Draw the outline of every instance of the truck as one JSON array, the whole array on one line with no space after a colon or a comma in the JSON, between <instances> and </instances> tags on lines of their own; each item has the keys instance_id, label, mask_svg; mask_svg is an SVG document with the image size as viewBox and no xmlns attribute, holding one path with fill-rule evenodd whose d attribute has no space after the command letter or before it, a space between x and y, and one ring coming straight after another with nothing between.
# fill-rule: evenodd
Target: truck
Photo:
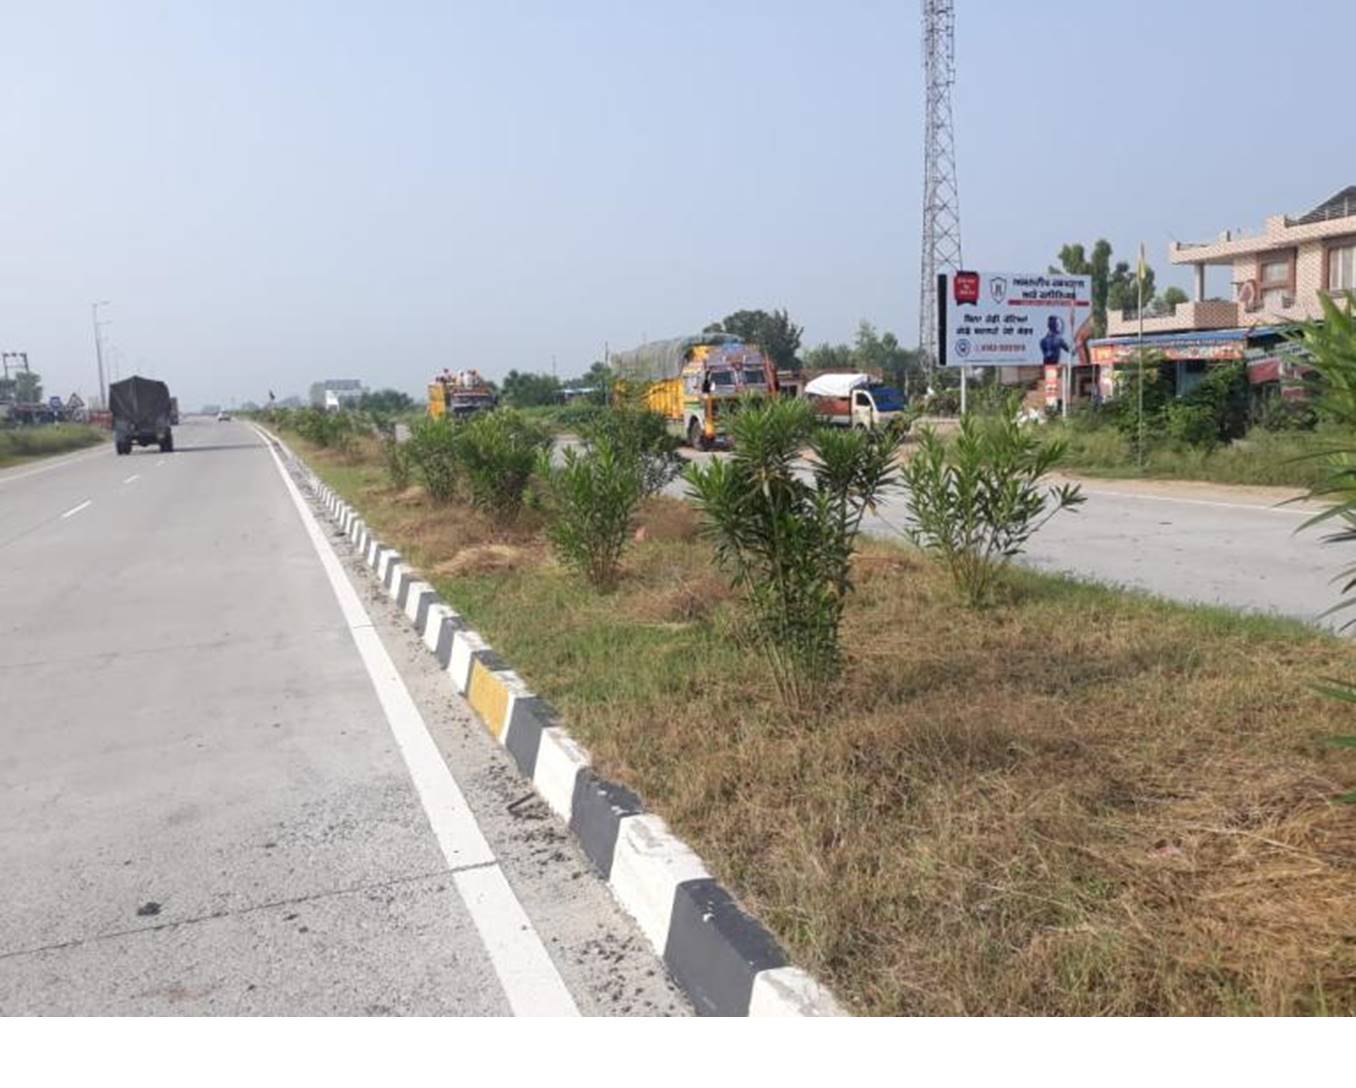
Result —
<instances>
[{"instance_id":1,"label":"truck","mask_svg":"<svg viewBox=\"0 0 1356 1088\"><path fill-rule=\"evenodd\" d=\"M428 385L428 417L435 419L445 418L463 419L481 412L493 410L498 405L498 396L493 387L474 369L466 369L455 372L445 369Z\"/></svg>"},{"instance_id":2,"label":"truck","mask_svg":"<svg viewBox=\"0 0 1356 1088\"><path fill-rule=\"evenodd\" d=\"M864 373L830 373L819 375L805 384L804 395L812 404L821 423L829 425L871 430L883 428L904 417L906 402L898 389L879 381Z\"/></svg>"},{"instance_id":3,"label":"truck","mask_svg":"<svg viewBox=\"0 0 1356 1088\"><path fill-rule=\"evenodd\" d=\"M734 335L723 333L704 333L644 344L632 350L612 354L611 363L615 375L614 396L627 397L630 389L643 388L646 407L664 416L671 431L695 449L708 449L727 441L727 423L740 398L778 395L777 371L759 349Z\"/></svg>"},{"instance_id":4,"label":"truck","mask_svg":"<svg viewBox=\"0 0 1356 1088\"><path fill-rule=\"evenodd\" d=\"M108 388L109 406L112 417L116 451L120 455L130 454L133 445L146 446L157 444L162 452L173 452L173 438L171 418L171 399L167 385L162 381L135 376L111 384Z\"/></svg>"}]
</instances>

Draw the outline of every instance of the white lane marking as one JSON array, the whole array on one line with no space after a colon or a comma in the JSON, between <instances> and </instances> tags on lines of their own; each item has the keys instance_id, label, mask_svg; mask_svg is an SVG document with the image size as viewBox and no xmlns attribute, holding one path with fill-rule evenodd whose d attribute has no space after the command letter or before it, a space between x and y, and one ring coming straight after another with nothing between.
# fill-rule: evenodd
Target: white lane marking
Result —
<instances>
[{"instance_id":1,"label":"white lane marking","mask_svg":"<svg viewBox=\"0 0 1356 1088\"><path fill-rule=\"evenodd\" d=\"M162 467L165 462L162 460L158 460L154 463L154 467Z\"/></svg>"},{"instance_id":2,"label":"white lane marking","mask_svg":"<svg viewBox=\"0 0 1356 1088\"><path fill-rule=\"evenodd\" d=\"M1133 493L1117 491L1108 491L1083 488L1083 493L1108 497L1135 499L1237 509L1304 517L1311 516L1319 511L1309 508L1289 507L1219 501Z\"/></svg>"},{"instance_id":3,"label":"white lane marking","mask_svg":"<svg viewBox=\"0 0 1356 1088\"><path fill-rule=\"evenodd\" d=\"M87 499L60 515L61 519L66 519L78 513L88 507L92 505L92 500Z\"/></svg>"},{"instance_id":4,"label":"white lane marking","mask_svg":"<svg viewBox=\"0 0 1356 1088\"><path fill-rule=\"evenodd\" d=\"M134 474L124 479L123 484L129 484L140 478L140 474Z\"/></svg>"},{"instance_id":5,"label":"white lane marking","mask_svg":"<svg viewBox=\"0 0 1356 1088\"><path fill-rule=\"evenodd\" d=\"M578 1015L578 1009L533 925L507 881L492 850L436 746L421 715L332 548L263 430L254 429L264 440L326 574L404 760L437 841L450 868L459 869L451 878L468 910L514 1015Z\"/></svg>"},{"instance_id":6,"label":"white lane marking","mask_svg":"<svg viewBox=\"0 0 1356 1088\"><path fill-rule=\"evenodd\" d=\"M17 480L23 479L101 454L107 454L112 446L102 446L92 450L83 450L76 453L45 462L40 466L23 472L7 473L0 473L0 485Z\"/></svg>"}]
</instances>

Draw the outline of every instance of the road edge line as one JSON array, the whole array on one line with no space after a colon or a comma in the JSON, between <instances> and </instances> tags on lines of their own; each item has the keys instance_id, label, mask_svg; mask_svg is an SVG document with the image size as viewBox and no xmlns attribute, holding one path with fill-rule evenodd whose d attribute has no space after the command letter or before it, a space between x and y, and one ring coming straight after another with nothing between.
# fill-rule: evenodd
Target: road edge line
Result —
<instances>
[{"instance_id":1,"label":"road edge line","mask_svg":"<svg viewBox=\"0 0 1356 1088\"><path fill-rule=\"evenodd\" d=\"M335 551L277 452L282 447L293 461L296 457L278 440L257 426L325 573L411 779L424 812L510 1008L519 1016L579 1016L577 1004L506 876L446 763ZM327 511L338 512L337 498L331 492L326 499Z\"/></svg>"},{"instance_id":2,"label":"road edge line","mask_svg":"<svg viewBox=\"0 0 1356 1088\"><path fill-rule=\"evenodd\" d=\"M773 936L712 877L699 856L625 787L605 780L593 772L589 755L560 724L552 707L531 691L478 633L421 581L396 550L380 543L364 522L362 537L350 545L446 672L454 693L463 697L492 739L508 750L523 777L566 824L623 910L631 916L699 1014L725 1016L847 1016L833 994L809 973L793 965ZM338 526L361 516L280 439L261 429L298 469L305 486ZM403 595L415 586L421 587L421 603L412 611Z\"/></svg>"}]
</instances>

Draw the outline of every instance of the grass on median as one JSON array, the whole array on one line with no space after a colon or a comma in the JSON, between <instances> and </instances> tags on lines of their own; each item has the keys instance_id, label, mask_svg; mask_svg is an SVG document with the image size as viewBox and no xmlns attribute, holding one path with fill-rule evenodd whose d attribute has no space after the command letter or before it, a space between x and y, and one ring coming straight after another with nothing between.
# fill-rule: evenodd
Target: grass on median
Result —
<instances>
[{"instance_id":1,"label":"grass on median","mask_svg":"<svg viewBox=\"0 0 1356 1088\"><path fill-rule=\"evenodd\" d=\"M600 597L553 564L530 514L509 531L462 507L432 508L417 489L391 494L375 461L347 461L300 445L319 472L434 581L533 686L554 702L605 772L636 788L775 932L794 956L860 1013L989 1014L1356 1013L1356 811L1331 799L1356 784L1356 758L1323 745L1324 736L1349 731L1349 708L1311 693L1312 679L1353 672L1349 644L1286 621L1187 607L1032 573L1014 572L1004 604L980 615L959 607L944 573L918 555L878 543L863 549L844 636L851 662L838 709L818 721L790 721L772 695L759 657L740 646L735 606L686 505L662 499L650 506L619 591Z\"/></svg>"},{"instance_id":2,"label":"grass on median","mask_svg":"<svg viewBox=\"0 0 1356 1088\"><path fill-rule=\"evenodd\" d=\"M63 453L95 445L109 439L110 431L78 424L54 424L0 430L0 467L14 463Z\"/></svg>"},{"instance_id":3,"label":"grass on median","mask_svg":"<svg viewBox=\"0 0 1356 1088\"><path fill-rule=\"evenodd\" d=\"M1197 480L1225 484L1300 487L1310 487L1318 478L1323 464L1316 455L1332 448L1333 439L1322 432L1292 431L1271 432L1254 427L1245 438L1212 449L1158 444L1147 449L1142 469L1137 462L1130 442L1111 426L1090 430L1062 426L1061 432L1069 441L1067 454L1061 461L1061 470L1094 477Z\"/></svg>"}]
</instances>

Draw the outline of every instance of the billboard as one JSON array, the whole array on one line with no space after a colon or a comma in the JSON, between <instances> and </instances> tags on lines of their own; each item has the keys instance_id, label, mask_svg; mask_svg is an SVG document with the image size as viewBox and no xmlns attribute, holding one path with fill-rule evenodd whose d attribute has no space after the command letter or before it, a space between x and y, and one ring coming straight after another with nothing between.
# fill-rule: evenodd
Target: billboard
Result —
<instances>
[{"instance_id":1,"label":"billboard","mask_svg":"<svg viewBox=\"0 0 1356 1088\"><path fill-rule=\"evenodd\" d=\"M1091 277L1056 273L1010 273L960 271L939 276L939 364L950 366L1057 366L1068 363L1086 365L1086 344L1092 332Z\"/></svg>"}]
</instances>

